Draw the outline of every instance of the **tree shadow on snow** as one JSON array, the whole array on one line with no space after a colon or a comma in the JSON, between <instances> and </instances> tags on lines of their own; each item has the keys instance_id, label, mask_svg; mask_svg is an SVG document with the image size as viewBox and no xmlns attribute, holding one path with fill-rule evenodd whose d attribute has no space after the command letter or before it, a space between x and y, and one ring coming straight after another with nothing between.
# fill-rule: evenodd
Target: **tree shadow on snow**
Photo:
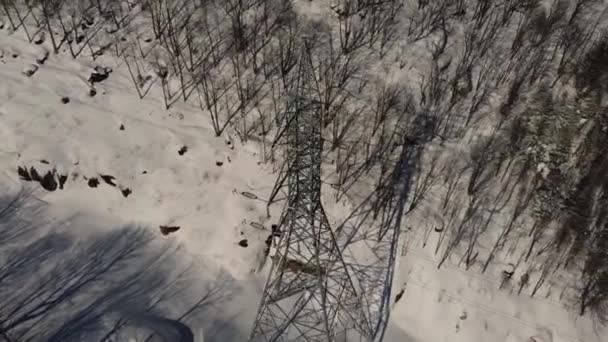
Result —
<instances>
[{"instance_id":1,"label":"tree shadow on snow","mask_svg":"<svg viewBox=\"0 0 608 342\"><path fill-rule=\"evenodd\" d=\"M174 335L174 331L158 329L156 324L146 325L139 317L154 317L167 320L169 327L180 327L170 321L187 324L202 321L232 295L233 280L225 276L217 277L214 281L202 280L190 265L180 261L178 245L154 237L148 230L141 227L129 226L91 233L81 240L72 232L85 231L87 227L71 227L69 232L62 223L45 222L43 205L23 190L15 196L0 196L0 302L0 340L11 341L127 341L132 338L138 341L154 341L161 337L187 341ZM234 340L228 336L224 341Z\"/></svg>"},{"instance_id":2,"label":"tree shadow on snow","mask_svg":"<svg viewBox=\"0 0 608 342\"><path fill-rule=\"evenodd\" d=\"M235 319L227 318L210 318L207 324L205 324L206 328L204 332L205 339L203 340L206 342L243 341L247 340L248 336L247 332L241 330L237 325L233 323Z\"/></svg>"}]
</instances>

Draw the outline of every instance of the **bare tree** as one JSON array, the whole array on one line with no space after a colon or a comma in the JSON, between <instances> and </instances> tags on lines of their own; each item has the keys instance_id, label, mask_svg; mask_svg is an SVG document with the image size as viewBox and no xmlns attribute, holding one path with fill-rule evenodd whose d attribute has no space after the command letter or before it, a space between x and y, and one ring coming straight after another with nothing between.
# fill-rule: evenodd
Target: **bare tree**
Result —
<instances>
[{"instance_id":1,"label":"bare tree","mask_svg":"<svg viewBox=\"0 0 608 342\"><path fill-rule=\"evenodd\" d=\"M414 183L414 187L407 213L413 210L418 206L428 193L439 180L439 173L445 169L445 165L438 171L439 154L435 153L430 158L429 165L426 167L421 167L417 170Z\"/></svg>"},{"instance_id":2,"label":"bare tree","mask_svg":"<svg viewBox=\"0 0 608 342\"><path fill-rule=\"evenodd\" d=\"M522 215L529 208L532 197L531 185L529 180L526 180L526 172L524 168L519 174L516 181L516 185L525 182L521 184L517 194L516 201L511 213L508 223L504 225L496 241L492 247L488 256L483 266L482 271L485 272L493 259L497 251L502 248L514 229L517 221Z\"/></svg>"},{"instance_id":3,"label":"bare tree","mask_svg":"<svg viewBox=\"0 0 608 342\"><path fill-rule=\"evenodd\" d=\"M408 35L415 41L416 41L429 37L435 30L440 29L445 20L447 9L447 1L432 1L428 3L424 2L425 3L420 2L417 10L413 11L413 15L409 18Z\"/></svg>"},{"instance_id":4,"label":"bare tree","mask_svg":"<svg viewBox=\"0 0 608 342\"><path fill-rule=\"evenodd\" d=\"M201 109L209 112L214 130L217 136L220 136L232 117L230 117L225 121L223 123L221 118L224 111L222 100L226 97L226 94L231 86L228 79L223 76L223 71L227 64L222 63L222 64L207 72L199 76L200 83L197 89L199 93L199 101Z\"/></svg>"},{"instance_id":5,"label":"bare tree","mask_svg":"<svg viewBox=\"0 0 608 342\"><path fill-rule=\"evenodd\" d=\"M585 261L582 273L582 286L580 298L580 315L584 315L588 310L592 310L593 312L601 321L606 322L608 311L608 265L606 261L608 258L608 231L605 226L596 234L592 248Z\"/></svg>"},{"instance_id":6,"label":"bare tree","mask_svg":"<svg viewBox=\"0 0 608 342\"><path fill-rule=\"evenodd\" d=\"M59 39L55 35L51 22L54 18L55 19L61 15L61 10L65 0L50 0L46 1L41 1L42 14L46 28L46 31L50 36L54 51L54 53L58 53L61 46L66 39L63 38Z\"/></svg>"}]
</instances>

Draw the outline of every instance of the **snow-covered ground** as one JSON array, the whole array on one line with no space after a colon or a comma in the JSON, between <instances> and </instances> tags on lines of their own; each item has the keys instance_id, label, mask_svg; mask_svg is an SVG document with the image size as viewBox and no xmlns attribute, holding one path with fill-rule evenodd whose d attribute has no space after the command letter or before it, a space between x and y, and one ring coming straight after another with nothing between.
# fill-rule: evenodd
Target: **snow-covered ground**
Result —
<instances>
[{"instance_id":1,"label":"snow-covered ground","mask_svg":"<svg viewBox=\"0 0 608 342\"><path fill-rule=\"evenodd\" d=\"M161 94L151 94L141 101L133 87L125 66L117 59L106 57L94 62L88 58L74 60L67 54L51 55L29 78L21 72L47 53L47 46L28 44L20 34L1 30L0 35L0 159L3 186L14 189L23 186L34 187L39 198L48 203L53 219L60 220L77 216L80 222L91 221L90 229L108 228L131 224L146 226L160 239L174 240L183 247L184 264L195 261L196 273L214 274L221 270L227 272L240 290L234 296L235 312L226 304L226 315L245 315L246 319L234 319L229 336L245 336L257 306L257 296L263 283L252 277L261 260L266 232L260 230L262 225L269 229L273 219L267 217L265 202L241 196L242 191L266 198L274 179L267 166L260 164L256 145L244 145L226 136L216 138L206 118L192 105L180 103L165 111ZM63 188L48 193L38 184L21 180L17 172L18 167L33 168L42 176L55 168L57 175L68 176ZM114 70L108 79L96 85L97 94L91 98L87 80L96 65L103 65ZM159 226L180 226L179 230L166 236L161 235ZM114 177L115 186L109 185L102 179L101 175ZM100 183L92 188L89 181L95 177ZM86 237L87 231L72 231L76 235ZM188 149L182 154L178 153L184 146ZM247 240L247 248L238 243ZM68 103L61 102L64 97L70 98ZM127 189L132 192L126 196L122 192Z\"/></svg>"},{"instance_id":2,"label":"snow-covered ground","mask_svg":"<svg viewBox=\"0 0 608 342\"><path fill-rule=\"evenodd\" d=\"M605 328L596 327L587 317L580 317L575 313L567 309L556 298L563 288L557 288L547 291L542 291L533 298L529 296L530 291L525 289L518 295L518 286L514 284L501 287L501 278L471 270L466 270L457 266L457 262L449 262L437 270L438 259L433 256L434 246L421 247L420 241L418 243L406 244L407 248L400 260L398 275L395 281L395 292L399 293L400 289L404 289L403 295L393 308L391 320L396 326L387 333L388 341L469 342L497 341L514 342L595 342L605 341L608 334Z\"/></svg>"},{"instance_id":3,"label":"snow-covered ground","mask_svg":"<svg viewBox=\"0 0 608 342\"><path fill-rule=\"evenodd\" d=\"M260 163L259 148L255 143L243 144L229 136L215 137L208 117L204 116L195 104L179 102L165 111L160 88L155 86L144 99L139 99L125 66L120 59L105 55L94 61L88 58L73 59L67 54L50 54L44 64L36 63L50 51L47 41L41 45L29 45L20 32L12 33L2 29L0 37L0 168L4 185L14 188L27 185L41 187L21 181L16 169L34 167L41 175L52 169L68 178L62 188L51 192L40 190L35 194L46 203L54 219L90 222L89 229L107 229L127 224L141 225L148 228L160 239L174 240L183 247L180 255L184 263L192 262L196 274L214 274L225 271L235 283L230 299L206 317L225 322L205 331L205 341L244 341L251 326L264 280L258 271L263 259L264 241L277 217L276 207L267 218L265 202L274 182L273 166ZM517 290L499 289L500 279L460 269L449 262L438 271L431 247L421 248L419 239L405 234L406 250L399 262L395 284L396 294L404 288L403 296L394 306L391 324L385 340L389 342L481 342L494 341L517 342L585 342L606 341L606 332L593 326L589 320L570 313L548 295L546 299L531 298L524 292L518 296ZM87 80L96 65L113 68L109 78L96 85L96 95L91 97ZM179 230L167 235L162 235L159 226L180 226ZM88 231L71 231L72 234L86 238ZM102 176L111 176L115 186L105 183ZM339 214L340 207L328 208L328 213ZM242 196L243 191L255 195L261 200ZM201 289L210 278L201 276ZM97 186L90 186L94 177L100 182ZM200 327L191 327L196 337ZM36 69L29 77L23 72Z\"/></svg>"},{"instance_id":4,"label":"snow-covered ground","mask_svg":"<svg viewBox=\"0 0 608 342\"><path fill-rule=\"evenodd\" d=\"M152 226L181 226L179 233L170 236L182 242L189 252L207 257L228 268L236 278L246 278L255 267L260 234L249 222L269 225L264 202L243 197L240 193L246 191L265 198L274 177L258 162L256 145L243 145L226 137L215 137L206 118L194 106L179 103L169 110L164 110L159 93L139 100L123 64L111 58L94 62L89 59L73 60L68 54L51 55L32 77L25 77L20 71L45 53L44 47L26 44L18 34L8 35L2 31L1 49L4 55L0 63L0 104L2 140L1 160L4 174L14 182L19 182L17 167L34 167L41 175L51 169L68 176L64 189L44 194L43 199L68 212L90 212L111 222L130 222ZM108 79L96 86L97 95L90 98L87 80L95 65L103 65L115 70ZM100 178L101 174L115 177L116 187L107 184ZM249 239L250 247L244 249L236 244L243 239ZM97 178L100 183L95 189L87 184L90 178ZM126 197L120 191L127 188L133 192ZM62 103L62 97L69 97L69 104ZM179 152L184 146L188 149L181 156Z\"/></svg>"}]
</instances>

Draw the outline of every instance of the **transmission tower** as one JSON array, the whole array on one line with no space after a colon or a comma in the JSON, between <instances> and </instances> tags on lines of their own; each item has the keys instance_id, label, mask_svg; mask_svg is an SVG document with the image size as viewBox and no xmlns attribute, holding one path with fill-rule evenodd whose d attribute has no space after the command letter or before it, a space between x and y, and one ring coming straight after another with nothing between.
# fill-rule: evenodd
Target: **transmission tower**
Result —
<instances>
[{"instance_id":1,"label":"transmission tower","mask_svg":"<svg viewBox=\"0 0 608 342\"><path fill-rule=\"evenodd\" d=\"M286 115L287 152L286 156L285 177L279 175L279 179L285 179L287 196L286 203L279 226L281 236L276 246L276 252L270 255L272 263L250 340L257 342L317 341L321 342L344 341L357 333L356 323L361 321L359 300L347 266L343 259L337 239L329 224L320 200L322 147L320 105L315 96L313 67L308 44L304 42L299 59Z\"/></svg>"}]
</instances>

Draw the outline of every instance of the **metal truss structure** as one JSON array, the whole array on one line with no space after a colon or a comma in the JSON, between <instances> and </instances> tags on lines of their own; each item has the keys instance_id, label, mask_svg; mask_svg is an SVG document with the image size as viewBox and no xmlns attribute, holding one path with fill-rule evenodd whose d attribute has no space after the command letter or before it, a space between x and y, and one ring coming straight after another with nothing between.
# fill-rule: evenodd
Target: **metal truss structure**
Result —
<instances>
[{"instance_id":1,"label":"metal truss structure","mask_svg":"<svg viewBox=\"0 0 608 342\"><path fill-rule=\"evenodd\" d=\"M322 146L320 135L318 111L312 100L301 102L306 98L304 83L299 83L296 104L290 113L288 131L288 157L275 186L274 196L287 181L288 194L283 226L287 235L291 229L328 232L329 244L306 243L309 255L318 253L317 246L330 247L334 254L330 259L334 266L323 270L327 279L332 279L332 284L339 286L332 289L316 286L314 294L322 296L324 290L330 297L338 290L343 295L334 301L322 301L312 310L342 313L338 326L332 321L326 321L329 317L317 314L317 324L324 324L323 335L302 333L294 335L283 334L289 325L297 326L302 323L297 315L288 316L284 310L279 315L270 313L268 306L277 292L273 287L280 288L284 271L279 270L280 265L293 265L290 258L300 258L302 253L289 253L289 248L296 248L302 240L282 239L279 244L279 253L275 257L251 340L256 341L351 341L382 342L390 317L392 286L397 259L400 229L412 181L413 171L421 155L421 148L428 138L425 134L433 123L423 116L417 116L407 132L403 132L400 153L387 169L391 170L376 190L354 210L345 222L332 230L328 225L320 201L320 153ZM304 197L309 198L316 203L316 210L321 220L294 226L288 217L311 206L303 206L302 197L297 197L298 191L306 191ZM303 52L300 62L299 82L305 80L311 72L304 72L305 68L312 68L309 55ZM315 177L299 178L296 173L303 171ZM315 222L323 227L317 229ZM263 334L261 326L267 327Z\"/></svg>"},{"instance_id":2,"label":"metal truss structure","mask_svg":"<svg viewBox=\"0 0 608 342\"><path fill-rule=\"evenodd\" d=\"M272 264L255 323L249 341L324 341L345 341L355 329L354 324L361 320L358 295L347 265L342 256L342 249L334 232L330 226L321 203L321 158L322 148L320 104L314 95L314 71L307 44L304 42L290 96L286 118L287 157L284 177L287 183L287 199L279 227L281 234L275 253L271 253Z\"/></svg>"},{"instance_id":3,"label":"metal truss structure","mask_svg":"<svg viewBox=\"0 0 608 342\"><path fill-rule=\"evenodd\" d=\"M390 313L391 292L399 242L400 228L411 182L412 163L417 161L420 151L418 141L403 141L401 152L379 189L353 211L348 220L336 228L330 227L321 203L321 178L322 148L320 102L316 97L313 61L304 43L297 68L285 117L287 148L287 156L270 199L282 190L286 192L286 204L280 223L281 236L276 245L276 252L271 254L272 264L250 339L255 342L320 341L352 341L379 342L383 339ZM413 123L416 128L421 123Z\"/></svg>"}]
</instances>

